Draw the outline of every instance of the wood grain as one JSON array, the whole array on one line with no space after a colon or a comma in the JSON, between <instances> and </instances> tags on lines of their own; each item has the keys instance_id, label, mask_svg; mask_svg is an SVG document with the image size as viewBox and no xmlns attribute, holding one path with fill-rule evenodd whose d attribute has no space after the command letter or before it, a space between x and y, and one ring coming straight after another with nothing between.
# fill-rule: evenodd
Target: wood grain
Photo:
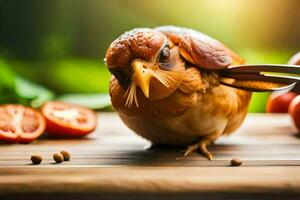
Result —
<instances>
[{"instance_id":1,"label":"wood grain","mask_svg":"<svg viewBox=\"0 0 300 200\"><path fill-rule=\"evenodd\" d=\"M13 193L24 192L59 192L63 193L82 192L107 192L124 193L122 192L140 193L173 192L177 193L196 192L228 192L233 191L241 193L250 193L254 192L267 193L281 192L300 193L298 189L300 186L300 172L298 167L289 167L289 171L282 167L267 167L263 170L258 167L224 167L220 168L202 167L183 167L179 168L169 167L111 167L105 168L91 167L84 170L81 168L63 168L65 167L37 168L19 168L1 169L1 175L0 184L1 192L9 192Z\"/></svg>"},{"instance_id":2,"label":"wood grain","mask_svg":"<svg viewBox=\"0 0 300 200\"><path fill-rule=\"evenodd\" d=\"M156 148L145 150L144 147L149 143L137 136L124 126L115 113L99 113L99 128L86 139L78 140L55 140L45 137L28 145L14 145L0 144L0 195L15 194L14 195L26 193L52 194L57 193L69 194L78 193L85 194L128 193L166 193L171 194L175 193L236 194L274 194L279 193L296 194L300 193L300 140L296 130L292 126L290 118L285 115L250 114L241 128L232 136L218 140L215 145L208 147L214 155L214 161L209 161L196 153L188 157L181 157L183 148ZM52 153L67 149L71 154L71 161L56 165L52 159ZM41 165L35 166L30 164L30 156L35 153L40 153L44 159ZM244 161L241 167L230 167L231 158L239 158Z\"/></svg>"}]
</instances>

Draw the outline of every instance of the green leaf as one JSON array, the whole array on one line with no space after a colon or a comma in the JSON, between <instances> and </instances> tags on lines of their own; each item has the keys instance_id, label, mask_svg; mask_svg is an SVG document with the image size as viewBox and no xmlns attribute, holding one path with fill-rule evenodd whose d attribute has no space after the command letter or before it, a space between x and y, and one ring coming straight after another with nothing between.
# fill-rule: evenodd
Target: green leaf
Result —
<instances>
[{"instance_id":1,"label":"green leaf","mask_svg":"<svg viewBox=\"0 0 300 200\"><path fill-rule=\"evenodd\" d=\"M108 88L109 82L111 75L105 66L101 62L97 60L79 59L67 59L59 61L55 64L49 69L49 73L51 77L55 77L56 78L48 81L58 93L87 93L85 94L94 93L108 93Z\"/></svg>"},{"instance_id":2,"label":"green leaf","mask_svg":"<svg viewBox=\"0 0 300 200\"><path fill-rule=\"evenodd\" d=\"M249 107L249 112L260 113L261 113L265 112L266 102L268 98L268 96L271 94L268 92L264 92L266 93L254 93L253 92L252 97Z\"/></svg>"},{"instance_id":3,"label":"green leaf","mask_svg":"<svg viewBox=\"0 0 300 200\"><path fill-rule=\"evenodd\" d=\"M60 96L57 100L63 101L65 102L72 103L88 107L92 109L98 109L107 111L112 110L110 98L108 94L68 94L66 95Z\"/></svg>"},{"instance_id":4,"label":"green leaf","mask_svg":"<svg viewBox=\"0 0 300 200\"><path fill-rule=\"evenodd\" d=\"M19 100L17 100L17 96L15 92L15 75L13 71L12 71L10 67L4 60L0 58L0 104L11 103L15 103Z\"/></svg>"},{"instance_id":5,"label":"green leaf","mask_svg":"<svg viewBox=\"0 0 300 200\"><path fill-rule=\"evenodd\" d=\"M15 85L15 75L13 71L11 70L9 66L5 61L0 58L0 93L3 94L4 92L11 91L11 93L14 89Z\"/></svg>"},{"instance_id":6,"label":"green leaf","mask_svg":"<svg viewBox=\"0 0 300 200\"><path fill-rule=\"evenodd\" d=\"M26 100L30 100L30 106L35 107L39 107L45 102L53 99L54 97L54 93L44 87L41 86L27 80L21 77L17 76L16 79L16 87L15 89L20 101L21 104L24 99Z\"/></svg>"}]
</instances>

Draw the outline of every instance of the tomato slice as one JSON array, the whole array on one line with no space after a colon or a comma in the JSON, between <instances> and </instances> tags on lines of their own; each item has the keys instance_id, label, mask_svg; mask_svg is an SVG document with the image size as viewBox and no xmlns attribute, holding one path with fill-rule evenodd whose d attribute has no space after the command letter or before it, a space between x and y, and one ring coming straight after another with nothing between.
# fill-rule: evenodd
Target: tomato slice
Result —
<instances>
[{"instance_id":1,"label":"tomato slice","mask_svg":"<svg viewBox=\"0 0 300 200\"><path fill-rule=\"evenodd\" d=\"M30 143L41 135L45 130L45 121L42 115L37 111L33 109L20 105L7 104L0 106L0 140L13 143L15 142L22 143Z\"/></svg>"},{"instance_id":2,"label":"tomato slice","mask_svg":"<svg viewBox=\"0 0 300 200\"><path fill-rule=\"evenodd\" d=\"M61 137L79 137L84 136L90 133L95 130L97 121L95 112L88 108L81 106L73 104L62 102L55 101L51 101L44 104L41 110L46 120L46 131L51 135Z\"/></svg>"}]
</instances>

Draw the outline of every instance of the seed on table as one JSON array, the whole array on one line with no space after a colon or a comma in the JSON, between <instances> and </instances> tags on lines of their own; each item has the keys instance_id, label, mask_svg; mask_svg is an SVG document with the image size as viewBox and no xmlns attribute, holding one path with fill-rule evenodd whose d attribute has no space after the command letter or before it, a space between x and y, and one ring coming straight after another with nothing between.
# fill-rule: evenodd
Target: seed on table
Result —
<instances>
[{"instance_id":1,"label":"seed on table","mask_svg":"<svg viewBox=\"0 0 300 200\"><path fill-rule=\"evenodd\" d=\"M38 165L39 164L42 162L42 156L38 155L32 155L31 158L32 164Z\"/></svg>"},{"instance_id":2,"label":"seed on table","mask_svg":"<svg viewBox=\"0 0 300 200\"><path fill-rule=\"evenodd\" d=\"M63 156L64 160L65 161L69 161L71 156L70 157L70 153L67 151L64 150L60 152Z\"/></svg>"},{"instance_id":3,"label":"seed on table","mask_svg":"<svg viewBox=\"0 0 300 200\"><path fill-rule=\"evenodd\" d=\"M64 161L64 158L62 154L60 153L54 153L53 155L53 159L54 159L56 163L60 163Z\"/></svg>"},{"instance_id":4,"label":"seed on table","mask_svg":"<svg viewBox=\"0 0 300 200\"><path fill-rule=\"evenodd\" d=\"M243 162L241 162L243 161L237 158L235 158L231 160L231 165L234 166L238 166L242 165Z\"/></svg>"}]
</instances>

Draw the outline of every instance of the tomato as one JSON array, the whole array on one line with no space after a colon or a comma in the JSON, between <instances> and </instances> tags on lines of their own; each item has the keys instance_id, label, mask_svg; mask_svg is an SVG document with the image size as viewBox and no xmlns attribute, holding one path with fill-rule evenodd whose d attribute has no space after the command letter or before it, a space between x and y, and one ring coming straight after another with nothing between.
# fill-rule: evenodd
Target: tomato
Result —
<instances>
[{"instance_id":1,"label":"tomato","mask_svg":"<svg viewBox=\"0 0 300 200\"><path fill-rule=\"evenodd\" d=\"M59 137L79 137L84 136L90 133L95 130L96 126L96 115L93 110L85 107L73 104L62 102L55 101L51 101L44 104L41 109L42 113L46 120L46 132L51 135Z\"/></svg>"},{"instance_id":2,"label":"tomato","mask_svg":"<svg viewBox=\"0 0 300 200\"><path fill-rule=\"evenodd\" d=\"M20 143L30 143L44 133L45 129L45 121L42 115L37 111L33 109L19 105L15 105L9 104L0 106L0 140L13 143L17 142Z\"/></svg>"},{"instance_id":3,"label":"tomato","mask_svg":"<svg viewBox=\"0 0 300 200\"><path fill-rule=\"evenodd\" d=\"M289 113L291 116L293 120L295 125L298 129L299 131L300 129L300 95L299 95L295 98L294 98L289 107Z\"/></svg>"},{"instance_id":4,"label":"tomato","mask_svg":"<svg viewBox=\"0 0 300 200\"><path fill-rule=\"evenodd\" d=\"M288 93L281 94L277 94L275 93L271 94L267 102L266 111L270 113L286 113L288 112L288 108L291 102L297 95L297 93L291 92L286 92Z\"/></svg>"}]
</instances>

